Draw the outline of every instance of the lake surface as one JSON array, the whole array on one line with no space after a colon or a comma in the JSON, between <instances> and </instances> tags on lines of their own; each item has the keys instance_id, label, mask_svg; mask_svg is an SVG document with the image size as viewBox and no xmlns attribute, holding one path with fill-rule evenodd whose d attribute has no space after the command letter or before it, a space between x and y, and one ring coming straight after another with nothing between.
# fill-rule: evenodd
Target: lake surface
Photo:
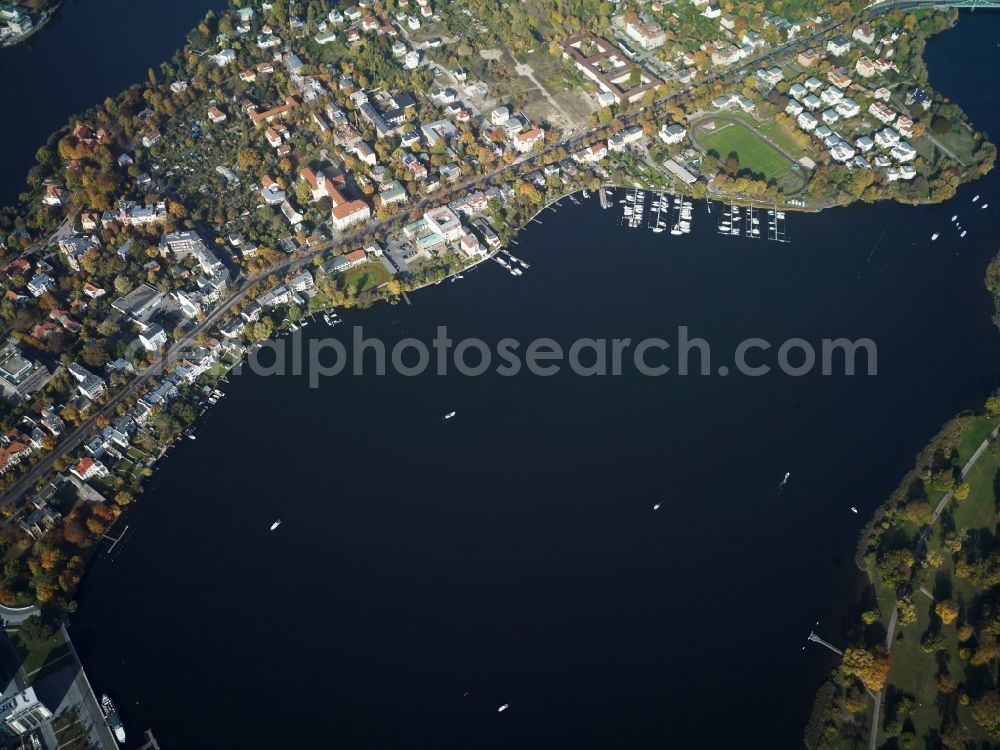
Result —
<instances>
[{"instance_id":1,"label":"lake surface","mask_svg":"<svg viewBox=\"0 0 1000 750\"><path fill-rule=\"evenodd\" d=\"M703 205L696 210L694 234L681 239L618 227L619 212L567 203L522 234L515 252L532 266L519 280L490 262L461 281L412 294L413 304L350 312L343 327L308 327L308 336L348 335L354 323L391 344L405 335L430 340L439 324L455 338L552 337L567 345L579 337L675 337L679 324L711 342L718 363L744 338L872 337L879 345L878 377L551 377L333 377L312 391L304 377L236 377L192 441L176 446L128 517L129 536L110 558L97 559L86 576L71 630L95 688L115 696L132 739L151 726L164 747L535 748L798 747L813 695L832 663L821 649L800 650L814 621L831 641L860 582L852 561L858 530L945 419L980 404L1000 372L1000 351L982 271L997 247L1000 182L995 173L940 207L864 206L789 219L791 245L718 237ZM986 130L1000 132L1000 107L975 72L994 57L1000 17L978 12L929 48L933 80ZM955 212L969 233L962 241L948 227ZM993 205L985 212L969 203L976 192ZM792 475L783 493L774 492L785 471ZM150 59L126 79L142 77Z\"/></svg>"},{"instance_id":2,"label":"lake surface","mask_svg":"<svg viewBox=\"0 0 1000 750\"><path fill-rule=\"evenodd\" d=\"M25 186L24 178L34 162L35 152L54 131L66 124L70 117L89 108L137 82L146 80L148 69L170 58L188 33L204 16L206 10L226 7L222 0L65 0L54 19L28 41L0 51L0 143L4 143L3 179L0 183L0 206L14 205Z\"/></svg>"}]
</instances>

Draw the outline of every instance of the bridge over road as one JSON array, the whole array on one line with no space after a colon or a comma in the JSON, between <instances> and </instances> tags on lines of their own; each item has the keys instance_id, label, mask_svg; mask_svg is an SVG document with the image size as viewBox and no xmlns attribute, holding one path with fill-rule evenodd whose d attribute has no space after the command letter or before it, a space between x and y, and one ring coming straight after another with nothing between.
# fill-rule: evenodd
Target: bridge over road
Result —
<instances>
[{"instance_id":1,"label":"bridge over road","mask_svg":"<svg viewBox=\"0 0 1000 750\"><path fill-rule=\"evenodd\" d=\"M931 7L944 8L949 7L976 10L980 8L989 9L1000 9L1000 0L889 0L885 2L876 2L867 7L870 11L911 10L923 7Z\"/></svg>"}]
</instances>

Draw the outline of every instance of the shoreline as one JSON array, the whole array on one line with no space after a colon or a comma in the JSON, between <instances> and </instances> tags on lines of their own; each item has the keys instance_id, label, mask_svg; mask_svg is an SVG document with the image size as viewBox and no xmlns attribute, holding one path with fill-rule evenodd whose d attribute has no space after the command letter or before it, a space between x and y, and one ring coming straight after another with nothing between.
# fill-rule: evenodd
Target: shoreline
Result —
<instances>
[{"instance_id":1,"label":"shoreline","mask_svg":"<svg viewBox=\"0 0 1000 750\"><path fill-rule=\"evenodd\" d=\"M582 143L608 136L609 128L596 128L581 133L574 133L553 143L546 143L540 153L528 155L509 165L501 167L484 175L474 175L468 179L462 178L457 184L434 195L421 195L402 210L378 220L374 218L371 222L342 235L337 235L313 249L303 246L287 257L283 257L271 268L265 269L259 273L252 273L243 265L234 280L232 296L226 291L226 301L209 310L204 321L199 321L190 338L194 338L194 332L212 334L226 320L229 310L252 297L253 292L265 290L271 275L281 275L290 274L297 270L308 270L318 276L318 271L312 267L311 259L314 253L327 259L343 250L362 246L366 239L391 231L407 221L407 215L411 212L442 204L450 196L461 190L485 189L488 185L510 185L534 166L539 167L557 150L579 147ZM435 285L475 269L484 262L496 258L515 244L532 222L550 207L587 189L578 185L570 185L567 191L554 197L546 190L539 206L529 215L518 213L516 222L496 227L504 235L498 247L492 248L480 258L466 264L446 270L443 277L433 280L423 280L416 284L403 289L399 295L379 296L388 282L384 282L358 295L366 294L376 302L385 301L396 304L400 298L411 304L407 294ZM772 206L781 211L798 211L804 213L818 213L828 208L848 208L860 203L871 205L884 200L892 200L903 205L914 207L935 205L948 202L952 197L941 197L935 200L930 196L924 201L909 201L897 196L880 197L874 201L863 200L860 196L852 198L845 195L843 202L817 206L803 206L787 203L789 199L804 195L805 184L802 191L793 194L783 195L781 203L757 201L737 195L730 196L723 193L708 192L704 199L711 201L721 201L724 205L747 206ZM83 444L92 427L105 417L113 417L118 406L126 407L136 392L141 392L155 379L157 363L153 363L148 370L141 373L123 389L114 394L114 398L96 406L90 417L80 426L64 433L72 441L79 432L86 433L77 441L75 446L68 446L70 454ZM696 200L690 187L671 180L662 170L653 169L649 174L657 174L662 181L648 178L646 173L635 179L634 185L642 184L643 189L651 191L664 190ZM122 503L121 514L104 530L104 536L91 545L86 559L88 568L93 557L107 551L102 539L120 527L119 521L128 518L130 512ZM159 445L159 453L144 466L158 467L160 461L178 440L183 440L186 431L182 430L173 441ZM221 377L214 377L210 385L219 388L223 387L219 380L227 379L234 368L240 367L243 357L227 365ZM52 9L48 17L29 34L8 46L13 46L28 39L47 25L62 3ZM656 101L649 109L655 114L677 98L680 94L672 94ZM860 556L854 560L860 572L865 572L868 583L867 588L874 588L876 584L872 577L872 567L862 566ZM303 312L294 322L348 305L332 304L328 307L318 310ZM288 327L283 323L276 325L269 338L276 338L287 335ZM617 120L624 123L635 122L640 113L626 112ZM607 181L608 173L601 170L601 191L607 184L618 188L626 186ZM206 409L201 402L202 409L188 426L189 430L200 423ZM249 357L257 343L245 343L243 356ZM48 143L52 143L71 126L58 130L49 137ZM147 479L142 479L137 484L139 492L153 484ZM967 170L963 170L959 186L972 181ZM55 451L40 451L43 461L55 456ZM222 238L224 231L210 231L217 240ZM873 721L873 739L878 730L878 721ZM33 603L21 609L28 611L36 607L38 603ZM715 77L711 80L726 80L726 73ZM190 404L186 391L180 400ZM350 306L362 307L356 298ZM72 593L71 603L78 601L76 593ZM993 260L1000 264L1000 251ZM168 358L172 350L172 345L163 358ZM8 489L4 494L7 499L12 490ZM694 121L706 116L703 111ZM581 173L588 173L587 168L581 167ZM39 464L29 467L29 472L34 470ZM191 390L202 384L200 379ZM27 496L29 489L19 495ZM135 499L141 501L142 497L137 494ZM68 450L60 450L61 454L66 454ZM112 505L109 492L108 504ZM652 137L655 144L655 130ZM776 150L781 150L772 143ZM104 491L104 484L99 487Z\"/></svg>"},{"instance_id":2,"label":"shoreline","mask_svg":"<svg viewBox=\"0 0 1000 750\"><path fill-rule=\"evenodd\" d=\"M11 40L7 40L0 44L0 50L5 49L12 48L29 40L48 25L61 7L64 0L60 0L56 5L43 11L38 23L33 26L32 30L28 33Z\"/></svg>"},{"instance_id":3,"label":"shoreline","mask_svg":"<svg viewBox=\"0 0 1000 750\"><path fill-rule=\"evenodd\" d=\"M856 602L872 601L884 630L884 642L878 652L883 652L890 665L896 665L891 656L896 633L908 624L900 619L901 606L911 607L910 596L918 587L919 573L915 572L909 582L892 587L878 575L874 554L869 548L878 524L885 524L900 501L901 496L913 482L928 454L938 446L954 441L955 431L961 438L971 426L983 423L989 426L989 431L966 461L957 467L956 481L963 484L986 451L996 444L1000 429L1000 411L990 405L991 400L1000 398L1000 391L994 391L994 395L987 399L985 410L975 412L963 411L948 420L930 439L918 457L914 468L909 470L886 500L875 508L859 534L854 561L864 584L856 598ZM843 668L838 664L819 687L804 732L805 745L810 750L827 747L818 737L820 732L818 725L834 706L838 689L837 677ZM959 503L971 504L976 501L957 497L958 486L944 492L934 507L927 524L917 528L920 532L913 550L913 559L919 559L926 548L929 537L939 529L942 516L950 515ZM880 722L882 708L891 687L899 694L900 688L894 681L877 691L867 690L874 702L864 712L870 750L877 748L879 740L890 736ZM985 269L984 283L994 300L994 327L1000 331L1000 279L996 272L1000 265L1000 249ZM885 613L883 597L890 597L892 606L891 612ZM925 732L929 727L918 727Z\"/></svg>"}]
</instances>

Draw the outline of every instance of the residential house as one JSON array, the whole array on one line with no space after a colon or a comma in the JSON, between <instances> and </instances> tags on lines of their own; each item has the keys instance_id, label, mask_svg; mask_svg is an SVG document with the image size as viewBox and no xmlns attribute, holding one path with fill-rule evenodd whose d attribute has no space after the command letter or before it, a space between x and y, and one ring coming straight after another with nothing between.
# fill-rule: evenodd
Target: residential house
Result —
<instances>
[{"instance_id":1,"label":"residential house","mask_svg":"<svg viewBox=\"0 0 1000 750\"><path fill-rule=\"evenodd\" d=\"M838 57L846 55L851 50L851 40L847 37L843 35L839 35L829 40L826 46L827 51L833 55Z\"/></svg>"},{"instance_id":2,"label":"residential house","mask_svg":"<svg viewBox=\"0 0 1000 750\"><path fill-rule=\"evenodd\" d=\"M107 477L109 473L107 468L99 461L89 456L80 459L77 464L70 468L70 473L82 481L87 481L91 479Z\"/></svg>"},{"instance_id":3,"label":"residential house","mask_svg":"<svg viewBox=\"0 0 1000 750\"><path fill-rule=\"evenodd\" d=\"M33 296L37 298L48 292L52 291L57 287L54 279L46 273L38 273L27 283L27 287Z\"/></svg>"},{"instance_id":4,"label":"residential house","mask_svg":"<svg viewBox=\"0 0 1000 750\"><path fill-rule=\"evenodd\" d=\"M640 20L637 20L626 23L626 33L634 40L645 50L651 50L661 46L665 43L666 39L664 30L660 24L653 22L646 23Z\"/></svg>"},{"instance_id":5,"label":"residential house","mask_svg":"<svg viewBox=\"0 0 1000 750\"><path fill-rule=\"evenodd\" d=\"M897 119L895 125L896 130L900 133L901 136L909 138L913 136L914 121L908 116L900 114Z\"/></svg>"},{"instance_id":6,"label":"residential house","mask_svg":"<svg viewBox=\"0 0 1000 750\"><path fill-rule=\"evenodd\" d=\"M843 98L835 107L835 109L840 116L846 119L852 118L856 116L860 113L860 107L854 100L847 98Z\"/></svg>"},{"instance_id":7,"label":"residential house","mask_svg":"<svg viewBox=\"0 0 1000 750\"><path fill-rule=\"evenodd\" d=\"M855 145L858 150L864 153L871 151L874 146L874 142L868 135L862 135L855 141Z\"/></svg>"},{"instance_id":8,"label":"residential house","mask_svg":"<svg viewBox=\"0 0 1000 750\"><path fill-rule=\"evenodd\" d=\"M861 56L856 62L855 69L858 74L865 78L870 78L876 74L876 69L874 64L871 59L866 56Z\"/></svg>"},{"instance_id":9,"label":"residential house","mask_svg":"<svg viewBox=\"0 0 1000 750\"><path fill-rule=\"evenodd\" d=\"M519 153L523 154L531 152L534 148L536 144L540 144L544 142L544 130L538 126L534 126L528 130L515 134L512 139L512 147Z\"/></svg>"},{"instance_id":10,"label":"residential house","mask_svg":"<svg viewBox=\"0 0 1000 750\"><path fill-rule=\"evenodd\" d=\"M799 114L797 118L797 123L801 129L807 132L815 130L818 125L819 121L811 112L806 111Z\"/></svg>"},{"instance_id":11,"label":"residential house","mask_svg":"<svg viewBox=\"0 0 1000 750\"><path fill-rule=\"evenodd\" d=\"M884 124L888 125L894 121L897 113L881 101L875 101L869 107L869 112L877 119Z\"/></svg>"},{"instance_id":12,"label":"residential house","mask_svg":"<svg viewBox=\"0 0 1000 750\"><path fill-rule=\"evenodd\" d=\"M678 124L668 124L664 123L661 127L658 134L661 141L667 145L675 145L682 142L686 134L686 129Z\"/></svg>"},{"instance_id":13,"label":"residential house","mask_svg":"<svg viewBox=\"0 0 1000 750\"><path fill-rule=\"evenodd\" d=\"M147 327L143 332L139 334L139 341L146 350L152 352L158 351L167 344L167 335L164 329L158 324L154 324Z\"/></svg>"},{"instance_id":14,"label":"residential house","mask_svg":"<svg viewBox=\"0 0 1000 750\"><path fill-rule=\"evenodd\" d=\"M869 46L873 44L875 37L875 33L871 26L866 21L853 29L852 38Z\"/></svg>"},{"instance_id":15,"label":"residential house","mask_svg":"<svg viewBox=\"0 0 1000 750\"><path fill-rule=\"evenodd\" d=\"M628 146L642 140L644 136L643 128L638 125L625 128L609 137L608 142L608 149L611 151L622 151Z\"/></svg>"},{"instance_id":16,"label":"residential house","mask_svg":"<svg viewBox=\"0 0 1000 750\"><path fill-rule=\"evenodd\" d=\"M806 68L813 68L822 60L823 54L815 49L811 48L797 54L797 61L800 65Z\"/></svg>"},{"instance_id":17,"label":"residential house","mask_svg":"<svg viewBox=\"0 0 1000 750\"><path fill-rule=\"evenodd\" d=\"M43 204L52 207L60 207L66 204L67 198L67 192L61 187L54 185L48 185L42 200Z\"/></svg>"},{"instance_id":18,"label":"residential house","mask_svg":"<svg viewBox=\"0 0 1000 750\"><path fill-rule=\"evenodd\" d=\"M105 391L106 387L105 381L98 376L90 372L76 362L71 362L67 368L71 375L76 379L79 392L82 395L93 401Z\"/></svg>"},{"instance_id":19,"label":"residential house","mask_svg":"<svg viewBox=\"0 0 1000 750\"><path fill-rule=\"evenodd\" d=\"M0 476L19 464L21 460L33 451L28 437L14 429L0 437Z\"/></svg>"}]
</instances>

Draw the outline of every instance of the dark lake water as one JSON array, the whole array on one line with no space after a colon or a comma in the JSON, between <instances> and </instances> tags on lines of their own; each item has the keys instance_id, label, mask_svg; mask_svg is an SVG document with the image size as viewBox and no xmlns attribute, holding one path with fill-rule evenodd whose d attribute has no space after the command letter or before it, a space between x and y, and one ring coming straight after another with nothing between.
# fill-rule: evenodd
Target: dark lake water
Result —
<instances>
[{"instance_id":1,"label":"dark lake water","mask_svg":"<svg viewBox=\"0 0 1000 750\"><path fill-rule=\"evenodd\" d=\"M698 206L693 234L681 239L619 228L617 212L567 204L525 232L514 252L532 264L520 280L491 263L464 279L413 294L413 305L352 312L335 332L316 323L308 335L347 335L353 323L391 343L406 335L430 339L437 325L482 339L675 336L679 324L711 342L718 363L744 337L872 337L879 346L878 377L625 377L333 378L312 391L303 377L236 377L193 441L176 446L129 517L127 542L89 569L71 629L94 686L116 697L132 739L151 726L164 747L797 748L814 693L831 664L823 650L800 650L815 620L832 641L859 582L852 560L858 530L943 420L979 405L1000 371L1000 348L982 272L997 248L1000 183L995 173L939 207L864 206L790 219L791 245L718 237L703 206ZM979 12L930 45L932 78L986 130L1000 131L997 96L976 73L995 59L1000 16ZM134 79L169 51L202 8L189 3L153 4L140 14L150 37L130 72L92 67L103 83L79 107ZM38 138L78 107L59 88ZM955 212L969 233L962 241L947 229ZM994 205L983 212L969 202L976 192ZM786 471L792 475L783 494L773 492Z\"/></svg>"},{"instance_id":2,"label":"dark lake water","mask_svg":"<svg viewBox=\"0 0 1000 750\"><path fill-rule=\"evenodd\" d=\"M4 143L4 157L0 172L0 207L15 204L38 147L71 117L147 77L147 70L170 58L188 33L204 16L206 10L226 7L223 0L65 0L54 18L39 32L24 43L0 50L0 143Z\"/></svg>"}]
</instances>

